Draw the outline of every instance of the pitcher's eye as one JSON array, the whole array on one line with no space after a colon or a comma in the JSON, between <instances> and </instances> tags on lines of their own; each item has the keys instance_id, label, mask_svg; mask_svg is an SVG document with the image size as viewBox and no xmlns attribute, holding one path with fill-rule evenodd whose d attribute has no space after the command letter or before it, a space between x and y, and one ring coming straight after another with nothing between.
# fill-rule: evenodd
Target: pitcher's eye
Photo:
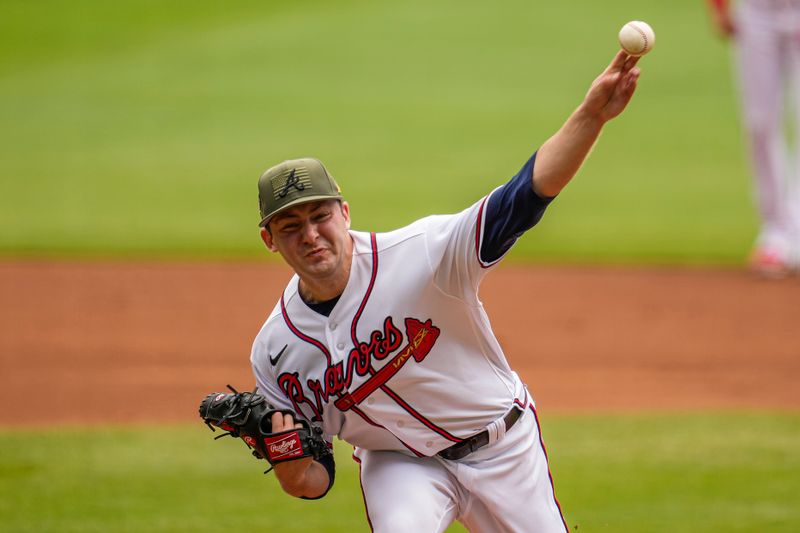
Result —
<instances>
[{"instance_id":1,"label":"pitcher's eye","mask_svg":"<svg viewBox=\"0 0 800 533\"><path fill-rule=\"evenodd\" d=\"M325 211L314 215L313 220L316 222L322 222L330 218L331 216L331 212L329 211Z\"/></svg>"}]
</instances>

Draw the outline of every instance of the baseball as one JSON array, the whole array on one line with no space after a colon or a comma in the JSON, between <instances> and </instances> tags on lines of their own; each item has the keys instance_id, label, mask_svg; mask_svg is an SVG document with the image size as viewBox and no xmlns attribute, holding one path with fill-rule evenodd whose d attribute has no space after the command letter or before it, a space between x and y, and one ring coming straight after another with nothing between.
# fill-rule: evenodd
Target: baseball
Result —
<instances>
[{"instance_id":1,"label":"baseball","mask_svg":"<svg viewBox=\"0 0 800 533\"><path fill-rule=\"evenodd\" d=\"M655 43L655 35L653 29L646 23L642 21L632 21L625 24L619 32L619 42L623 50L632 56L642 56L648 53L653 47Z\"/></svg>"}]
</instances>

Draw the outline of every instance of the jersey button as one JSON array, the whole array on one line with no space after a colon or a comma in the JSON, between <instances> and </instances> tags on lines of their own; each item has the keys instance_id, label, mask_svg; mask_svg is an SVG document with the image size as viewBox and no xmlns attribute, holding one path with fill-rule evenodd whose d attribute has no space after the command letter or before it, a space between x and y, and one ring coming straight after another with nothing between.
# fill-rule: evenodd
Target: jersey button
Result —
<instances>
[{"instance_id":1,"label":"jersey button","mask_svg":"<svg viewBox=\"0 0 800 533\"><path fill-rule=\"evenodd\" d=\"M371 405L374 403L375 399L371 397L370 396L367 400L367 402L370 406Z\"/></svg>"},{"instance_id":2,"label":"jersey button","mask_svg":"<svg viewBox=\"0 0 800 533\"><path fill-rule=\"evenodd\" d=\"M400 428L404 427L404 423L402 420L397 422L397 427L401 427Z\"/></svg>"},{"instance_id":3,"label":"jersey button","mask_svg":"<svg viewBox=\"0 0 800 533\"><path fill-rule=\"evenodd\" d=\"M337 345L337 349L341 350L344 349L345 345L344 343L338 343Z\"/></svg>"},{"instance_id":4,"label":"jersey button","mask_svg":"<svg viewBox=\"0 0 800 533\"><path fill-rule=\"evenodd\" d=\"M336 329L337 328L337 324L335 323L331 323L329 326L330 330L332 331Z\"/></svg>"},{"instance_id":5,"label":"jersey button","mask_svg":"<svg viewBox=\"0 0 800 533\"><path fill-rule=\"evenodd\" d=\"M432 441L427 441L425 444L425 446L429 448L432 447L433 443Z\"/></svg>"}]
</instances>

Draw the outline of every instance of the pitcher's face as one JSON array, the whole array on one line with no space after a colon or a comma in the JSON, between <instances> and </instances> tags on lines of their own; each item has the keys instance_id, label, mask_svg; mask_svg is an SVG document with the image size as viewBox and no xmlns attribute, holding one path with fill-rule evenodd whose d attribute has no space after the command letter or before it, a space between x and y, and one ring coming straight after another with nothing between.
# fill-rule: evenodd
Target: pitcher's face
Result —
<instances>
[{"instance_id":1,"label":"pitcher's face","mask_svg":"<svg viewBox=\"0 0 800 533\"><path fill-rule=\"evenodd\" d=\"M350 225L349 204L335 200L323 200L300 204L287 209L274 216L268 223L269 230L262 229L262 238L269 249L274 252L278 252L300 277L319 280L333 276L346 266L344 262L346 258L350 237L348 232Z\"/></svg>"}]
</instances>

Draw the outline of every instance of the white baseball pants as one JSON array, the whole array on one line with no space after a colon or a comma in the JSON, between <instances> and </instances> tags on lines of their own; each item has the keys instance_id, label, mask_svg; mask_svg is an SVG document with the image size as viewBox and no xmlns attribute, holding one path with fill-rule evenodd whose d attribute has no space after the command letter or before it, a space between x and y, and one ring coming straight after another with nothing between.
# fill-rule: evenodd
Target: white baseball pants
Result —
<instances>
[{"instance_id":1,"label":"white baseball pants","mask_svg":"<svg viewBox=\"0 0 800 533\"><path fill-rule=\"evenodd\" d=\"M800 247L800 0L741 0L738 5L736 21L737 29L736 42L744 120L747 132L755 181L756 194L762 224L757 245L787 257ZM789 147L786 132L787 105L792 107L793 147Z\"/></svg>"},{"instance_id":2,"label":"white baseball pants","mask_svg":"<svg viewBox=\"0 0 800 533\"><path fill-rule=\"evenodd\" d=\"M532 404L503 438L495 443L480 449L459 461L448 461L437 456L421 459L390 451L370 451L357 448L353 456L360 465L361 482L368 518L373 531L377 533L436 533L444 531L453 521L458 520L471 532L481 533L520 532L563 533L568 530L555 497L545 451L541 441L537 418Z\"/></svg>"}]
</instances>

